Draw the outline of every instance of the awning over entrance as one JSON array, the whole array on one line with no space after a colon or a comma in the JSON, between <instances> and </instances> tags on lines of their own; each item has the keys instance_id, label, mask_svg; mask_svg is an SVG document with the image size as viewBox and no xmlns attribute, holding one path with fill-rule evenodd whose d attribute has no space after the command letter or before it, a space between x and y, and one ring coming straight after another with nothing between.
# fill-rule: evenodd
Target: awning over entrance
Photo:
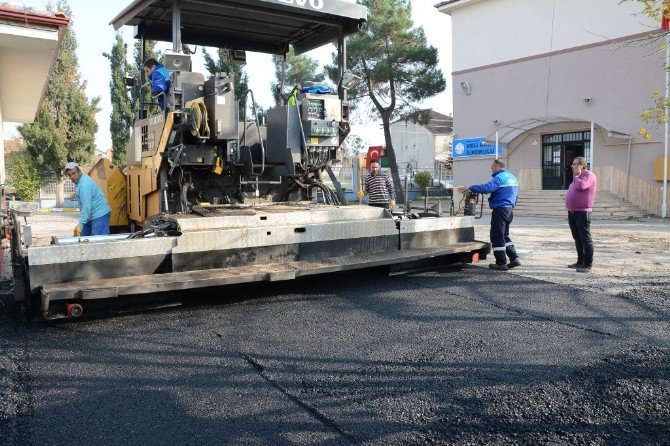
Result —
<instances>
[{"instance_id":1,"label":"awning over entrance","mask_svg":"<svg viewBox=\"0 0 670 446\"><path fill-rule=\"evenodd\" d=\"M497 130L498 136L498 145L506 146L513 140L524 133L541 126L549 124L567 122L580 122L591 123L590 119L578 117L543 116L528 118L510 123L503 126ZM623 138L628 139L630 135L613 129L608 125L600 123L594 123L598 126L606 130L609 136L615 138ZM484 139L487 144L495 144L496 140L496 132L493 132Z\"/></svg>"}]
</instances>

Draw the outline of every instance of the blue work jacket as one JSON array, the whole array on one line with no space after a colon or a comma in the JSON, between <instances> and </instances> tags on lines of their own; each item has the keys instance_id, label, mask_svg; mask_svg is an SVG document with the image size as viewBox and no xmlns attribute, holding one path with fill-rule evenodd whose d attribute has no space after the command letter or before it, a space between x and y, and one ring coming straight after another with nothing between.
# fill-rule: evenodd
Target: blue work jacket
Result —
<instances>
[{"instance_id":1,"label":"blue work jacket","mask_svg":"<svg viewBox=\"0 0 670 446\"><path fill-rule=\"evenodd\" d=\"M514 207L517 201L519 185L517 178L508 171L504 169L496 173L492 174L492 179L488 183L470 186L468 189L474 192L484 194L490 194L488 201L491 209L495 209L499 207Z\"/></svg>"}]
</instances>

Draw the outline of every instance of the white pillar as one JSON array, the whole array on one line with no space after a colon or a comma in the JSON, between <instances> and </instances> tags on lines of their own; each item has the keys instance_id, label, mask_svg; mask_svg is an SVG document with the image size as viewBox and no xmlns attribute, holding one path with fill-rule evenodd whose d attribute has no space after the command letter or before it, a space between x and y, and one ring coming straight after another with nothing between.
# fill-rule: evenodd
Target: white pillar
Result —
<instances>
[{"instance_id":1,"label":"white pillar","mask_svg":"<svg viewBox=\"0 0 670 446\"><path fill-rule=\"evenodd\" d=\"M595 140L595 123L591 121L591 128L590 133L591 131L590 152L589 158L587 161L591 170L593 171L594 167L593 158L594 160Z\"/></svg>"},{"instance_id":2,"label":"white pillar","mask_svg":"<svg viewBox=\"0 0 670 446\"><path fill-rule=\"evenodd\" d=\"M664 146L663 169L663 178L662 199L661 218L667 218L667 189L668 171L667 167L668 161L668 140L669 136L668 121L667 119L668 115L668 108L667 101L670 94L670 74L667 69L670 65L670 33L666 32L665 39L665 51L666 55L665 70L665 93L666 105L664 109L664 113L666 118L664 124Z\"/></svg>"},{"instance_id":3,"label":"white pillar","mask_svg":"<svg viewBox=\"0 0 670 446\"><path fill-rule=\"evenodd\" d=\"M495 147L495 159L498 159L499 157L499 131L496 131L495 138L496 136Z\"/></svg>"},{"instance_id":4,"label":"white pillar","mask_svg":"<svg viewBox=\"0 0 670 446\"><path fill-rule=\"evenodd\" d=\"M0 102L0 186L5 186L5 167L4 146L4 125L2 117L2 108Z\"/></svg>"}]
</instances>

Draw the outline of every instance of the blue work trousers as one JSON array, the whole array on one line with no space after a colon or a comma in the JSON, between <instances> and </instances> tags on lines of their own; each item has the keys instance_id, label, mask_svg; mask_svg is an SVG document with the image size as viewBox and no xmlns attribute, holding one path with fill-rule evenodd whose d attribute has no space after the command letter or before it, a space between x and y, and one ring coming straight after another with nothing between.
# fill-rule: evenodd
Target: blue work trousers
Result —
<instances>
[{"instance_id":1,"label":"blue work trousers","mask_svg":"<svg viewBox=\"0 0 670 446\"><path fill-rule=\"evenodd\" d=\"M109 227L110 223L110 219L111 213L107 213L107 214L101 217L92 220L88 222L84 225L80 235L82 236L99 235L106 235L110 233Z\"/></svg>"},{"instance_id":2,"label":"blue work trousers","mask_svg":"<svg viewBox=\"0 0 670 446\"><path fill-rule=\"evenodd\" d=\"M513 243L509 236L509 227L513 219L513 207L499 207L492 210L490 233L490 238L494 256L498 265L506 265L506 255L511 261L518 258L518 256Z\"/></svg>"}]
</instances>

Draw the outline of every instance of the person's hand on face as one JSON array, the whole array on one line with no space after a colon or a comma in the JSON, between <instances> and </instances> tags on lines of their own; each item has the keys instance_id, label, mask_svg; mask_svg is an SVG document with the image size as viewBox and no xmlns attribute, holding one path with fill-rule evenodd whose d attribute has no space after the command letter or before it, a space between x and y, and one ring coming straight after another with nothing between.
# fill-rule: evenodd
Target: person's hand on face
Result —
<instances>
[{"instance_id":1,"label":"person's hand on face","mask_svg":"<svg viewBox=\"0 0 670 446\"><path fill-rule=\"evenodd\" d=\"M577 163L577 161L573 161L572 166L571 164L572 170L574 175L580 175L583 169L583 166Z\"/></svg>"}]
</instances>

